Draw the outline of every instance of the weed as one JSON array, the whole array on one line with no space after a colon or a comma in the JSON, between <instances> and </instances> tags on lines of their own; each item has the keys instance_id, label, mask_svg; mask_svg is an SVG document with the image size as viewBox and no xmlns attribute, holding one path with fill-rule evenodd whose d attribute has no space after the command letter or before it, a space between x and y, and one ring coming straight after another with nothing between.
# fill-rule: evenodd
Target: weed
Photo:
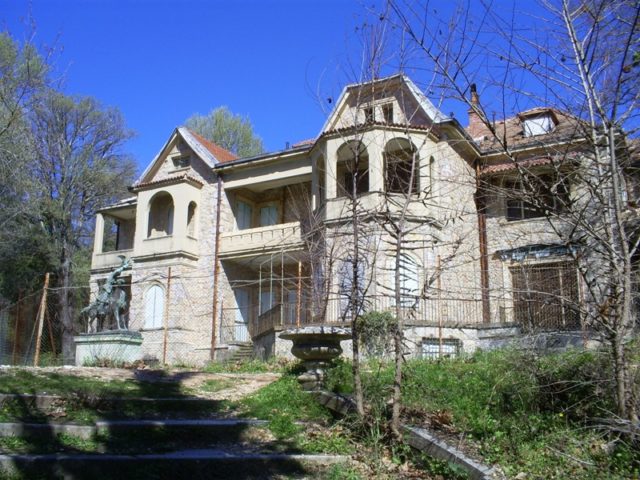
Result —
<instances>
[{"instance_id":1,"label":"weed","mask_svg":"<svg viewBox=\"0 0 640 480\"><path fill-rule=\"evenodd\" d=\"M233 363L223 362L211 362L204 367L204 371L208 373L267 373L271 372L278 373L284 372L293 362L286 359L278 359L272 358L266 361L254 359L250 360Z\"/></svg>"},{"instance_id":2,"label":"weed","mask_svg":"<svg viewBox=\"0 0 640 480\"><path fill-rule=\"evenodd\" d=\"M357 470L347 464L343 463L339 463L334 465L333 465L327 474L327 480L361 480L362 477Z\"/></svg>"},{"instance_id":3,"label":"weed","mask_svg":"<svg viewBox=\"0 0 640 480\"><path fill-rule=\"evenodd\" d=\"M211 380L208 380L202 383L198 388L200 390L206 392L212 393L216 392L232 387L234 383L233 381L224 379L215 379Z\"/></svg>"}]
</instances>

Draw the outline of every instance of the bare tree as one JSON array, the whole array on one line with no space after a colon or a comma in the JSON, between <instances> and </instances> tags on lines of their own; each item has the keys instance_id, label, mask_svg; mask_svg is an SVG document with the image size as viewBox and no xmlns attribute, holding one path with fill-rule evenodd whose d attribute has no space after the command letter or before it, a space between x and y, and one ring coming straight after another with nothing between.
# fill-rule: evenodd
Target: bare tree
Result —
<instances>
[{"instance_id":1,"label":"bare tree","mask_svg":"<svg viewBox=\"0 0 640 480\"><path fill-rule=\"evenodd\" d=\"M610 349L615 379L617 415L637 426L637 367L631 362L629 347L636 333L637 253L640 236L634 199L637 177L628 138L636 135L638 115L638 57L640 4L630 1L613 2L602 0L575 1L563 0L541 2L539 13L513 12L511 18L505 18L488 4L473 19L466 8L458 9L454 19L446 22L430 9L428 3L399 0L389 2L394 15L389 19L416 50L412 61L437 76L448 97L465 103L482 127L479 132L481 148L499 154L517 175L518 188L503 188L485 180L481 186L486 191L520 199L521 205L545 218L558 243L567 247L577 262L586 293L580 310L585 322L602 334ZM523 154L525 141L515 143L508 121L496 122L491 112L498 111L504 119L528 101L554 105L568 127L556 141L546 147L542 136L537 146L546 149L544 169ZM468 89L473 82L481 82L493 104L484 107Z\"/></svg>"},{"instance_id":2,"label":"bare tree","mask_svg":"<svg viewBox=\"0 0 640 480\"><path fill-rule=\"evenodd\" d=\"M42 234L50 244L53 265L57 266L59 317L63 333L63 355L66 362L73 361L73 336L76 332L76 315L72 289L76 267L74 263L82 249L88 250L93 231L91 222L97 209L113 201L125 193L124 186L132 180L135 169L133 162L122 152L123 143L130 135L119 112L114 109L105 109L92 98L73 98L50 90L44 92L30 113L30 129L33 135L35 155L32 161L31 172L37 187L33 192L33 210L29 213L28 221L41 227Z\"/></svg>"}]
</instances>

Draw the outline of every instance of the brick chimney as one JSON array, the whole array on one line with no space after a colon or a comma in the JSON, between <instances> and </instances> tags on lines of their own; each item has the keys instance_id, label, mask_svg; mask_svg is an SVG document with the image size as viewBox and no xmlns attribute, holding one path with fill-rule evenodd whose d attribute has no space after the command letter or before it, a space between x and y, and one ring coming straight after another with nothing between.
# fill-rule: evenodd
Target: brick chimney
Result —
<instances>
[{"instance_id":1,"label":"brick chimney","mask_svg":"<svg viewBox=\"0 0 640 480\"><path fill-rule=\"evenodd\" d=\"M479 98L475 84L470 84L471 98L470 100L471 106L468 111L469 125L468 123L467 131L474 140L483 138L485 136L490 135L490 131L487 126L486 121L479 104Z\"/></svg>"}]
</instances>

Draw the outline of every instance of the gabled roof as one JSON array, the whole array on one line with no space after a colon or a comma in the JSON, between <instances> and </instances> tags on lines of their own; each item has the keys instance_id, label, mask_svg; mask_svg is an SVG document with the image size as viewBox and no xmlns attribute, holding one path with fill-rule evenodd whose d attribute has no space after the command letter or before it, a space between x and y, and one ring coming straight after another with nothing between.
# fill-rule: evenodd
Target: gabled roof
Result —
<instances>
[{"instance_id":1,"label":"gabled roof","mask_svg":"<svg viewBox=\"0 0 640 480\"><path fill-rule=\"evenodd\" d=\"M376 84L382 84L395 82L406 85L407 89L427 115L434 123L439 123L451 119L441 112L421 91L410 78L402 74L396 74L391 76L367 82L350 84L344 87L334 108L324 124L320 133L321 134L328 130L335 122L337 116L341 111L351 91ZM331 130L335 129L334 126Z\"/></svg>"},{"instance_id":2,"label":"gabled roof","mask_svg":"<svg viewBox=\"0 0 640 480\"><path fill-rule=\"evenodd\" d=\"M136 181L133 186L143 183L146 177L152 170L172 142L173 142L178 135L200 159L208 166L212 168L217 164L236 160L238 157L234 154L184 127L177 127L172 133L167 141L158 153Z\"/></svg>"},{"instance_id":3,"label":"gabled roof","mask_svg":"<svg viewBox=\"0 0 640 480\"><path fill-rule=\"evenodd\" d=\"M184 127L180 127L185 129L188 134L190 134L203 146L214 156L218 163L222 163L235 160L239 158L238 156L214 143L208 140L196 133L189 130Z\"/></svg>"}]
</instances>

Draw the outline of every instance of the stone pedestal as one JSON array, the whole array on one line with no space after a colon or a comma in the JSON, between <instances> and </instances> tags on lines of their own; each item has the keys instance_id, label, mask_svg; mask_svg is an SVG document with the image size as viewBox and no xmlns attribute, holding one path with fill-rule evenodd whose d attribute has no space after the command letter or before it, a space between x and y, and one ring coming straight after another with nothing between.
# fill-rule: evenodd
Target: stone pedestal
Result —
<instances>
[{"instance_id":1,"label":"stone pedestal","mask_svg":"<svg viewBox=\"0 0 640 480\"><path fill-rule=\"evenodd\" d=\"M105 360L115 364L130 363L142 359L142 336L139 332L120 330L95 333L82 334L74 337L74 341L76 348L75 358L77 366L98 363Z\"/></svg>"},{"instance_id":2,"label":"stone pedestal","mask_svg":"<svg viewBox=\"0 0 640 480\"><path fill-rule=\"evenodd\" d=\"M330 365L333 359L337 358L342 352L340 342L351 338L350 330L342 327L324 326L309 326L305 327L287 330L280 334L280 338L293 341L291 351L294 356L302 360L307 370L297 378L304 390L318 390L322 388L326 374L326 370Z\"/></svg>"}]
</instances>

